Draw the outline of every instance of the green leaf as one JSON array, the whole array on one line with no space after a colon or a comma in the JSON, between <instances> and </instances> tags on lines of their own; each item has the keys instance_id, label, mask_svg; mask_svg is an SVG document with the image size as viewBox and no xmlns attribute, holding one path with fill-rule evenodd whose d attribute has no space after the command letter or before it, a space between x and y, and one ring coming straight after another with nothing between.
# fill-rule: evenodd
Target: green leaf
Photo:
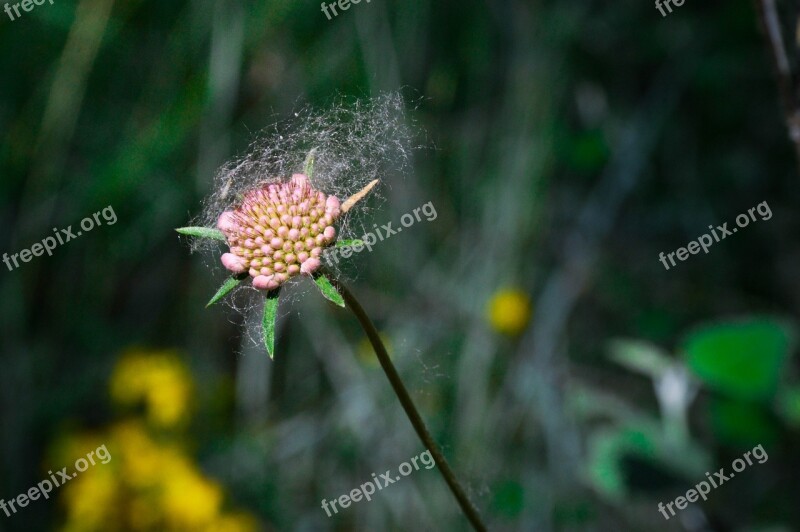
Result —
<instances>
[{"instance_id":1,"label":"green leaf","mask_svg":"<svg viewBox=\"0 0 800 532\"><path fill-rule=\"evenodd\" d=\"M342 307L346 306L341 295L331 283L327 277L323 274L322 274L315 277L315 281L320 290L325 298L337 305Z\"/></svg>"},{"instance_id":2,"label":"green leaf","mask_svg":"<svg viewBox=\"0 0 800 532\"><path fill-rule=\"evenodd\" d=\"M219 301L221 299L233 290L239 283L240 285L241 280L234 277L230 277L224 282L217 292L206 305L206 309L207 308Z\"/></svg>"},{"instance_id":3,"label":"green leaf","mask_svg":"<svg viewBox=\"0 0 800 532\"><path fill-rule=\"evenodd\" d=\"M683 349L687 364L705 383L708 387L736 398L747 400L761 400L769 398L776 392L781 372L791 352L792 334L788 328L776 320L751 318L743 321L720 323L697 330L686 339Z\"/></svg>"},{"instance_id":4,"label":"green leaf","mask_svg":"<svg viewBox=\"0 0 800 532\"><path fill-rule=\"evenodd\" d=\"M266 294L263 319L263 330L265 346L269 356L272 360L274 357L274 352L275 330L279 296L279 290L274 290Z\"/></svg>"},{"instance_id":5,"label":"green leaf","mask_svg":"<svg viewBox=\"0 0 800 532\"><path fill-rule=\"evenodd\" d=\"M316 152L316 147L315 149L310 150L306 157L304 165L304 174L308 177L309 181L312 177L314 169L315 158Z\"/></svg>"},{"instance_id":6,"label":"green leaf","mask_svg":"<svg viewBox=\"0 0 800 532\"><path fill-rule=\"evenodd\" d=\"M335 247L352 247L356 246L363 245L363 241L358 239L345 239L343 240L338 240L335 245Z\"/></svg>"},{"instance_id":7,"label":"green leaf","mask_svg":"<svg viewBox=\"0 0 800 532\"><path fill-rule=\"evenodd\" d=\"M226 237L220 230L216 229L201 227L185 227L176 229L178 233L189 236L219 240L224 242L228 241Z\"/></svg>"}]
</instances>

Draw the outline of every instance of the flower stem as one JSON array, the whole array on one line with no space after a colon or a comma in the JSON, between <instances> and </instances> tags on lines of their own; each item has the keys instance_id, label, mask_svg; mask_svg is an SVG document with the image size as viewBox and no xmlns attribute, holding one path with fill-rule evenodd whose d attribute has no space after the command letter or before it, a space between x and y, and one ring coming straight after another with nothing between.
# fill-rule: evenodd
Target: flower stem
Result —
<instances>
[{"instance_id":1,"label":"flower stem","mask_svg":"<svg viewBox=\"0 0 800 532\"><path fill-rule=\"evenodd\" d=\"M332 280L342 295L348 308L353 312L366 333L378 359L389 381L415 430L425 446L429 449L440 471L467 518L476 531L487 531L486 527L483 523L478 512L459 483L440 449L434 440L412 400L389 356L376 328L371 320L353 294L339 280Z\"/></svg>"}]
</instances>

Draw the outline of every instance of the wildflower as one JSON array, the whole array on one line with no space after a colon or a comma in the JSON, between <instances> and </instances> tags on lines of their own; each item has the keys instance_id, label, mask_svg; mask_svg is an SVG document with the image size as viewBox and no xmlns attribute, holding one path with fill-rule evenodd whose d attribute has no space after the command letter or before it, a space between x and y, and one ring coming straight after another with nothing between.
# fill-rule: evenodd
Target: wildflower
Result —
<instances>
[{"instance_id":1,"label":"wildflower","mask_svg":"<svg viewBox=\"0 0 800 532\"><path fill-rule=\"evenodd\" d=\"M111 379L110 388L112 399L120 405L130 406L140 402L144 402L149 420L155 425L167 428L181 424L187 419L192 386L191 378L184 364L175 353L168 351L147 352L143 351L131 351L122 357L115 367Z\"/></svg>"},{"instance_id":2,"label":"wildflower","mask_svg":"<svg viewBox=\"0 0 800 532\"><path fill-rule=\"evenodd\" d=\"M344 300L328 278L323 251L330 246L347 246L358 223L349 218L354 206L367 196L387 173L402 174L409 169L412 134L404 116L405 104L399 93L391 93L369 100L341 101L322 111L307 108L299 110L289 119L277 122L242 155L224 164L218 171L211 194L207 197L196 226L176 229L178 233L193 237L192 250L213 253L214 261L230 274L207 304L215 304L234 291L241 296L250 287L263 296L263 339L269 355L273 356L275 321L280 290L295 279L311 278L325 297L343 308ZM245 311L262 300L256 297L238 297L235 310ZM225 242L224 251L216 247L214 240Z\"/></svg>"},{"instance_id":3,"label":"wildflower","mask_svg":"<svg viewBox=\"0 0 800 532\"><path fill-rule=\"evenodd\" d=\"M82 472L64 486L58 495L65 508L64 523L60 529L69 532L92 532L102 530L161 530L168 532L195 530L206 532L253 532L261 528L253 515L240 512L227 512L223 487L213 479L206 477L180 442L183 438L180 429L166 432L158 430L165 425L144 422L137 416L117 422L98 433L69 435L59 438L50 450L47 468L55 470L102 443L115 459ZM148 419L152 416L151 405L159 405L170 397L166 394L153 402L153 388L163 387L180 389L181 417L187 412L185 405L191 398L190 377L177 355L169 351L153 353L131 351L123 356L113 372L110 389L115 401L129 404L144 400Z\"/></svg>"},{"instance_id":4,"label":"wildflower","mask_svg":"<svg viewBox=\"0 0 800 532\"><path fill-rule=\"evenodd\" d=\"M64 504L67 521L73 524L63 529L68 532L107 529L111 524L111 516L107 510L120 494L113 469L104 465L101 467L93 467L70 480L61 496ZM88 449L95 449L106 443L101 434L91 433L76 434L59 437L50 450L46 469L55 469L52 464L68 464L74 462L75 457L85 455Z\"/></svg>"},{"instance_id":5,"label":"wildflower","mask_svg":"<svg viewBox=\"0 0 800 532\"><path fill-rule=\"evenodd\" d=\"M277 315L278 289L293 277L302 274L311 275L324 296L339 306L344 306L343 299L320 269L323 249L335 243L337 234L334 224L340 216L348 211L378 184L377 178L343 202L336 197L315 189L310 182L314 161L313 149L306 158L305 173L295 173L289 181L262 184L245 192L240 205L232 210L225 210L217 217L217 230L199 227L178 228L179 233L197 237L224 240L228 245L230 251L221 255L222 265L233 274L210 300L207 307L216 302L229 293L247 276L251 277L253 287L266 293L263 324L264 340L269 356L273 357L275 320ZM349 245L348 241L341 241L340 245Z\"/></svg>"},{"instance_id":6,"label":"wildflower","mask_svg":"<svg viewBox=\"0 0 800 532\"><path fill-rule=\"evenodd\" d=\"M65 486L64 493L62 498L66 512L66 521L70 524L63 529L69 531L80 531L107 530L113 523L113 511L110 511L120 496L118 482L110 468L94 468L93 469L77 477Z\"/></svg>"},{"instance_id":7,"label":"wildflower","mask_svg":"<svg viewBox=\"0 0 800 532\"><path fill-rule=\"evenodd\" d=\"M272 136L267 144L257 145L248 156L225 166L218 175L219 188L206 202L206 212L202 226L176 229L180 234L225 242L230 250L220 258L224 267L232 273L208 303L213 304L229 293L249 276L253 287L265 294L262 327L264 343L270 358L273 357L279 291L294 275L307 274L314 280L324 297L342 307L347 306L361 324L385 373L422 442L430 451L447 483L465 514L477 531L487 530L477 510L469 500L423 421L393 364L374 324L353 294L338 280L330 281L320 265L324 246L350 244L336 239L338 231L333 225L337 218L366 196L378 182L375 178L395 152L401 163L407 161L406 132L397 119L403 105L399 96L391 96L365 106L357 104L352 111L338 108L322 115L305 115L297 124L297 131ZM316 147L308 154L302 175L295 173L299 168L301 149L306 146L321 146L320 191L311 186ZM289 182L264 181L293 173ZM339 196L345 197L360 186L360 190L339 204ZM311 209L316 212L316 219L303 219ZM231 208L231 197L241 201ZM366 178L372 181L365 187Z\"/></svg>"},{"instance_id":8,"label":"wildflower","mask_svg":"<svg viewBox=\"0 0 800 532\"><path fill-rule=\"evenodd\" d=\"M116 467L120 467L120 472L130 486L137 489L147 489L157 485L161 481L166 463L177 457L179 453L174 449L160 444L152 438L144 424L134 420L131 420L116 424L111 430L111 436L116 445L115 454L118 458Z\"/></svg>"},{"instance_id":9,"label":"wildflower","mask_svg":"<svg viewBox=\"0 0 800 532\"><path fill-rule=\"evenodd\" d=\"M164 475L163 505L168 522L173 530L196 530L201 527L209 524L219 515L223 499L222 489L215 483L205 478L194 468L182 461L175 461L166 464L167 468Z\"/></svg>"},{"instance_id":10,"label":"wildflower","mask_svg":"<svg viewBox=\"0 0 800 532\"><path fill-rule=\"evenodd\" d=\"M524 331L531 317L531 306L529 298L524 292L514 289L508 289L499 291L493 295L488 305L488 320L491 326L498 332L510 335L517 335Z\"/></svg>"},{"instance_id":11,"label":"wildflower","mask_svg":"<svg viewBox=\"0 0 800 532\"><path fill-rule=\"evenodd\" d=\"M274 290L290 278L301 273L310 275L321 266L320 258L323 247L334 243L336 231L333 225L341 213L341 205L338 197L315 190L310 184L307 176L303 174L294 174L289 182L262 186L248 192L239 208L223 212L218 219L217 226L226 236L231 251L222 255L221 260L226 268L237 275L246 272L253 278L253 287L262 290Z\"/></svg>"}]
</instances>

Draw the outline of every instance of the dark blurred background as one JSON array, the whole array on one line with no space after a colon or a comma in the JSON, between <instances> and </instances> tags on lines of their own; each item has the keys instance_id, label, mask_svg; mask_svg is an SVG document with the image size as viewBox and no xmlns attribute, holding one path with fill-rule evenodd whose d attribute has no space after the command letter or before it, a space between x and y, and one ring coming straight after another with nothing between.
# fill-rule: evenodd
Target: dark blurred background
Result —
<instances>
[{"instance_id":1,"label":"dark blurred background","mask_svg":"<svg viewBox=\"0 0 800 532\"><path fill-rule=\"evenodd\" d=\"M327 304L308 283L298 283L293 303L282 308L274 363L246 334L260 319L222 307L203 308L220 280L174 231L199 213L218 166L244 151L261 129L307 105L324 110L336 96L367 98L398 90L408 98L408 117L426 138L406 179L392 183L373 222L385 224L430 201L438 215L351 259L345 270L349 283L380 328L402 375L437 439L492 530L675 530L788 531L800 528L798 461L800 398L794 319L800 306L797 163L784 124L770 57L751 2L687 2L663 18L650 2L364 0L328 21L317 1L175 1L53 0L14 19L0 12L0 252L13 254L109 206L118 217L15 269L0 266L0 497L8 501L103 444L113 457L8 518L0 512L0 530L467 530L467 524L437 471L424 469L329 518L320 506L423 451L352 315ZM657 257L670 252L764 201L772 213L667 271ZM758 445L769 455L667 521L657 510ZM777 2L794 63L796 6Z\"/></svg>"}]
</instances>

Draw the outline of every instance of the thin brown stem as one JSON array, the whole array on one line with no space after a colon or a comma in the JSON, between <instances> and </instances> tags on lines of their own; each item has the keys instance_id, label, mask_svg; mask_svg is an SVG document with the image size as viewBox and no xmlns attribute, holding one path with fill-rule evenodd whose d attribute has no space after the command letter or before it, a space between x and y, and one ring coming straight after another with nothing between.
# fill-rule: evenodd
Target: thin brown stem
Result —
<instances>
[{"instance_id":1,"label":"thin brown stem","mask_svg":"<svg viewBox=\"0 0 800 532\"><path fill-rule=\"evenodd\" d=\"M774 0L755 0L755 5L762 31L768 41L780 96L785 115L785 119L790 139L794 145L796 156L800 165L800 108L795 77L792 71L782 33L779 14Z\"/></svg>"},{"instance_id":2,"label":"thin brown stem","mask_svg":"<svg viewBox=\"0 0 800 532\"><path fill-rule=\"evenodd\" d=\"M332 280L334 284L342 295L348 308L353 312L366 333L378 359L389 381L415 430L425 446L431 453L441 473L470 523L478 531L486 531L487 527L483 523L477 510L469 499L429 431L391 360L375 326L355 297L340 281Z\"/></svg>"}]
</instances>

